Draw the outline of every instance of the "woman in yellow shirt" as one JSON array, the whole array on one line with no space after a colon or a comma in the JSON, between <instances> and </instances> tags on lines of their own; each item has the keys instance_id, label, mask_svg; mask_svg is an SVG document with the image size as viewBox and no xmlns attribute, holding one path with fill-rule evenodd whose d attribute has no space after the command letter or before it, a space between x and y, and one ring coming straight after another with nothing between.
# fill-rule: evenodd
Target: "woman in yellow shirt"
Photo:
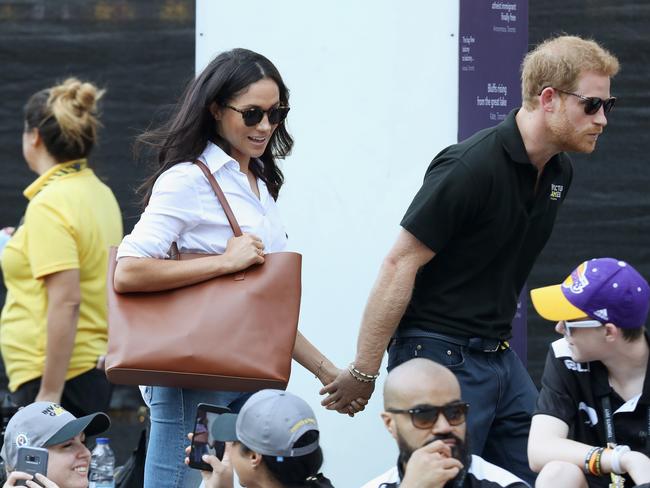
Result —
<instances>
[{"instance_id":1,"label":"woman in yellow shirt","mask_svg":"<svg viewBox=\"0 0 650 488\"><path fill-rule=\"evenodd\" d=\"M109 408L111 388L102 370L97 367L99 358L106 354L107 330L105 287L108 246L119 244L122 237L122 223L118 204L111 190L95 176L86 159L97 139L97 102L104 92L93 85L71 78L61 84L38 92L31 96L24 108L23 155L30 169L40 176L24 190L24 195L29 201L23 220L4 249L1 260L7 295L0 319L0 346L9 379L9 387L13 401L22 406L35 401L50 401L60 403L77 417Z\"/></svg>"}]
</instances>

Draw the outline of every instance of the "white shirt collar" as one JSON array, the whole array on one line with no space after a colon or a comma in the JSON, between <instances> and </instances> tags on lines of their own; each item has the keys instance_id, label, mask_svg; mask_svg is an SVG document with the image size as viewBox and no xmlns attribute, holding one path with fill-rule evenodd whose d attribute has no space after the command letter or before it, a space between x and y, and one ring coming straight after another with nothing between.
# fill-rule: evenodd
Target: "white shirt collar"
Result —
<instances>
[{"instance_id":1,"label":"white shirt collar","mask_svg":"<svg viewBox=\"0 0 650 488\"><path fill-rule=\"evenodd\" d=\"M225 165L229 163L234 163L239 170L239 164L217 145L209 141L200 157L208 166L212 174L214 174Z\"/></svg>"},{"instance_id":2,"label":"white shirt collar","mask_svg":"<svg viewBox=\"0 0 650 488\"><path fill-rule=\"evenodd\" d=\"M217 171L223 167L226 166L237 171L240 171L239 163L230 156L217 145L209 141L200 157L208 166L212 174L216 174ZM250 162L254 164L263 165L257 158Z\"/></svg>"}]
</instances>

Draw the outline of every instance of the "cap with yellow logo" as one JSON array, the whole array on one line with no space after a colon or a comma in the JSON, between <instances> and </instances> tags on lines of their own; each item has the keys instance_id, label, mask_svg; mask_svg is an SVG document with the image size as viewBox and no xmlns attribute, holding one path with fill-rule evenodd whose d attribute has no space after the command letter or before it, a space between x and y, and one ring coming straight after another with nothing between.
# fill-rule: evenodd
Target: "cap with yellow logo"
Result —
<instances>
[{"instance_id":1,"label":"cap with yellow logo","mask_svg":"<svg viewBox=\"0 0 650 488\"><path fill-rule=\"evenodd\" d=\"M79 418L77 418L58 404L49 402L35 402L19 410L9 421L5 432L4 443L0 455L11 470L16 466L18 455L18 448L23 446L36 447L50 447L65 442L84 432L88 435L96 435L108 429L110 425L110 418L105 414L100 412Z\"/></svg>"},{"instance_id":2,"label":"cap with yellow logo","mask_svg":"<svg viewBox=\"0 0 650 488\"><path fill-rule=\"evenodd\" d=\"M639 328L645 324L650 306L650 288L647 281L628 263L612 258L597 258L581 263L562 284L531 290L531 297L534 307L541 316L551 321L574 320L588 317L603 323L612 323L621 328Z\"/></svg>"},{"instance_id":3,"label":"cap with yellow logo","mask_svg":"<svg viewBox=\"0 0 650 488\"><path fill-rule=\"evenodd\" d=\"M293 457L302 456L315 451L319 445L318 439L304 446L294 447L296 441L309 431L318 431L318 426L313 410L304 400L286 391L268 389L257 392L246 401L239 414L221 414L216 418L211 426L212 437L221 441L238 441L257 453L264 455L283 457Z\"/></svg>"}]
</instances>

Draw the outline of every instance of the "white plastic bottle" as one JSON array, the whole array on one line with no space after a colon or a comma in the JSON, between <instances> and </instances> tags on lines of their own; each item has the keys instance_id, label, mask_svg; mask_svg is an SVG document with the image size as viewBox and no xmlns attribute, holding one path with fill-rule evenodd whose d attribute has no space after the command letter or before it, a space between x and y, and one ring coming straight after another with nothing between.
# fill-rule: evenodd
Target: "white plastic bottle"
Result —
<instances>
[{"instance_id":1,"label":"white plastic bottle","mask_svg":"<svg viewBox=\"0 0 650 488\"><path fill-rule=\"evenodd\" d=\"M115 458L114 454L109 444L109 438L97 438L95 447L92 452L91 458L89 484L89 488L115 488L114 478Z\"/></svg>"}]
</instances>

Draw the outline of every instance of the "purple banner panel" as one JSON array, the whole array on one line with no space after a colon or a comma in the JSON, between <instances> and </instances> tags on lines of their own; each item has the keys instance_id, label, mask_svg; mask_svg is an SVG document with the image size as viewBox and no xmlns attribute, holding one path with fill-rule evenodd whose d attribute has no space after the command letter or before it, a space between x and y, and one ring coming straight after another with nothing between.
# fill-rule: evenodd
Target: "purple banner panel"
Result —
<instances>
[{"instance_id":1,"label":"purple banner panel","mask_svg":"<svg viewBox=\"0 0 650 488\"><path fill-rule=\"evenodd\" d=\"M518 107L521 102L519 67L528 47L528 0L491 1L487 0L460 0L459 55L459 124L458 139L463 140L479 130L494 125L503 120L512 109Z\"/></svg>"},{"instance_id":2,"label":"purple banner panel","mask_svg":"<svg viewBox=\"0 0 650 488\"><path fill-rule=\"evenodd\" d=\"M503 1L481 0L460 0L459 51L459 110L458 141L464 140L479 130L495 125L505 119L509 112L521 104L520 73L520 64L528 49L528 0L509 0ZM525 286L519 300L517 311L513 320L513 335L511 345L525 365L527 361L527 291Z\"/></svg>"}]
</instances>

